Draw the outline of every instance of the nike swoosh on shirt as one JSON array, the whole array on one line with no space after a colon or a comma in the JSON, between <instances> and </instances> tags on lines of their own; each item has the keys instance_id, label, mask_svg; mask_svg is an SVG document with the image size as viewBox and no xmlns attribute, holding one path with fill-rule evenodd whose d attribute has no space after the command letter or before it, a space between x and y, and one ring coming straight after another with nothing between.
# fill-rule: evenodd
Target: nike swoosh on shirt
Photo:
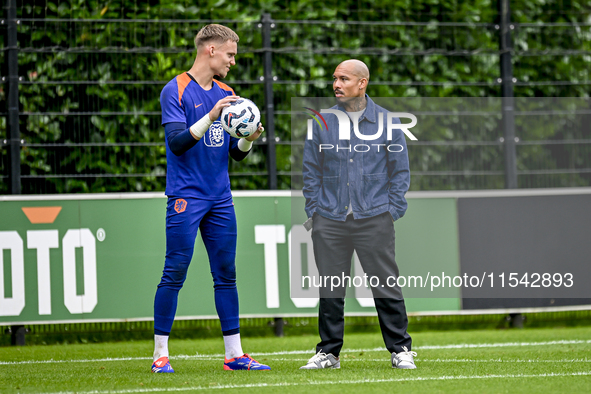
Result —
<instances>
[{"instance_id":1,"label":"nike swoosh on shirt","mask_svg":"<svg viewBox=\"0 0 591 394\"><path fill-rule=\"evenodd\" d=\"M194 104L195 108L201 107L200 106L204 103L202 103L198 105Z\"/></svg>"}]
</instances>

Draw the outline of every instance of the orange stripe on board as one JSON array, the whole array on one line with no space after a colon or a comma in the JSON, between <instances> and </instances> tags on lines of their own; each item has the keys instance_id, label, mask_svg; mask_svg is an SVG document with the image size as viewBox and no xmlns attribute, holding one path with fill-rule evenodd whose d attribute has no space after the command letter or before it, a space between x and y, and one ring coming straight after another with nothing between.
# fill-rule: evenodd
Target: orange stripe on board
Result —
<instances>
[{"instance_id":1,"label":"orange stripe on board","mask_svg":"<svg viewBox=\"0 0 591 394\"><path fill-rule=\"evenodd\" d=\"M187 73L182 73L184 74L181 74L176 77L177 81L178 89L179 105L182 105L182 102L181 102L184 91L187 86L191 81L191 79Z\"/></svg>"},{"instance_id":2,"label":"orange stripe on board","mask_svg":"<svg viewBox=\"0 0 591 394\"><path fill-rule=\"evenodd\" d=\"M21 208L29 220L32 224L53 223L56 219L62 208L63 207L23 207Z\"/></svg>"},{"instance_id":3,"label":"orange stripe on board","mask_svg":"<svg viewBox=\"0 0 591 394\"><path fill-rule=\"evenodd\" d=\"M213 79L213 83L214 81L218 86L224 90L232 92L233 95L235 95L235 93L233 89L224 83L219 81L215 79Z\"/></svg>"}]
</instances>

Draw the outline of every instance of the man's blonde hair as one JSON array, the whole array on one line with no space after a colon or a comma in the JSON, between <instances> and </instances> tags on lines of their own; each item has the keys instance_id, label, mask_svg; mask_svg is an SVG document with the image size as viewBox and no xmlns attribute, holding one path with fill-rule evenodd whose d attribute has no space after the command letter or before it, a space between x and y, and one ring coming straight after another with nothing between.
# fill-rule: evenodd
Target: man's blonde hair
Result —
<instances>
[{"instance_id":1,"label":"man's blonde hair","mask_svg":"<svg viewBox=\"0 0 591 394\"><path fill-rule=\"evenodd\" d=\"M225 26L217 24L210 24L203 27L197 34L195 38L195 46L198 48L208 42L213 41L220 44L224 43L229 40L235 42L239 42L239 36L231 29Z\"/></svg>"}]
</instances>

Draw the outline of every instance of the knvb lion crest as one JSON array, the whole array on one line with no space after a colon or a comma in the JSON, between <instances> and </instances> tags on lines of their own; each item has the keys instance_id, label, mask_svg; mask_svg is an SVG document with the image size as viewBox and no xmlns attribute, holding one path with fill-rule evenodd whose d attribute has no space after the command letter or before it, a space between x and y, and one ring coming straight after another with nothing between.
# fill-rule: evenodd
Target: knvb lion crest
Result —
<instances>
[{"instance_id":1,"label":"knvb lion crest","mask_svg":"<svg viewBox=\"0 0 591 394\"><path fill-rule=\"evenodd\" d=\"M205 135L205 145L209 147L222 147L224 143L224 132L221 124L219 121L215 121L210 127L208 131Z\"/></svg>"}]
</instances>

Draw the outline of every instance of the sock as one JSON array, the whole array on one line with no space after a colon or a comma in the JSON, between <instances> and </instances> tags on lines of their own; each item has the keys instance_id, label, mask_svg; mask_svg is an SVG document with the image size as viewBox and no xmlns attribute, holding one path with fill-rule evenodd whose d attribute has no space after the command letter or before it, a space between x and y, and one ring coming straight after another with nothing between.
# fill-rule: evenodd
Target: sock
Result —
<instances>
[{"instance_id":1,"label":"sock","mask_svg":"<svg viewBox=\"0 0 591 394\"><path fill-rule=\"evenodd\" d=\"M154 336L155 342L155 348L153 358L154 361L162 357L169 357L168 346L168 342L169 336L167 335L156 335Z\"/></svg>"},{"instance_id":2,"label":"sock","mask_svg":"<svg viewBox=\"0 0 591 394\"><path fill-rule=\"evenodd\" d=\"M225 348L225 355L226 359L231 359L237 357L242 356L244 353L241 346L240 333L232 335L223 336Z\"/></svg>"}]
</instances>

